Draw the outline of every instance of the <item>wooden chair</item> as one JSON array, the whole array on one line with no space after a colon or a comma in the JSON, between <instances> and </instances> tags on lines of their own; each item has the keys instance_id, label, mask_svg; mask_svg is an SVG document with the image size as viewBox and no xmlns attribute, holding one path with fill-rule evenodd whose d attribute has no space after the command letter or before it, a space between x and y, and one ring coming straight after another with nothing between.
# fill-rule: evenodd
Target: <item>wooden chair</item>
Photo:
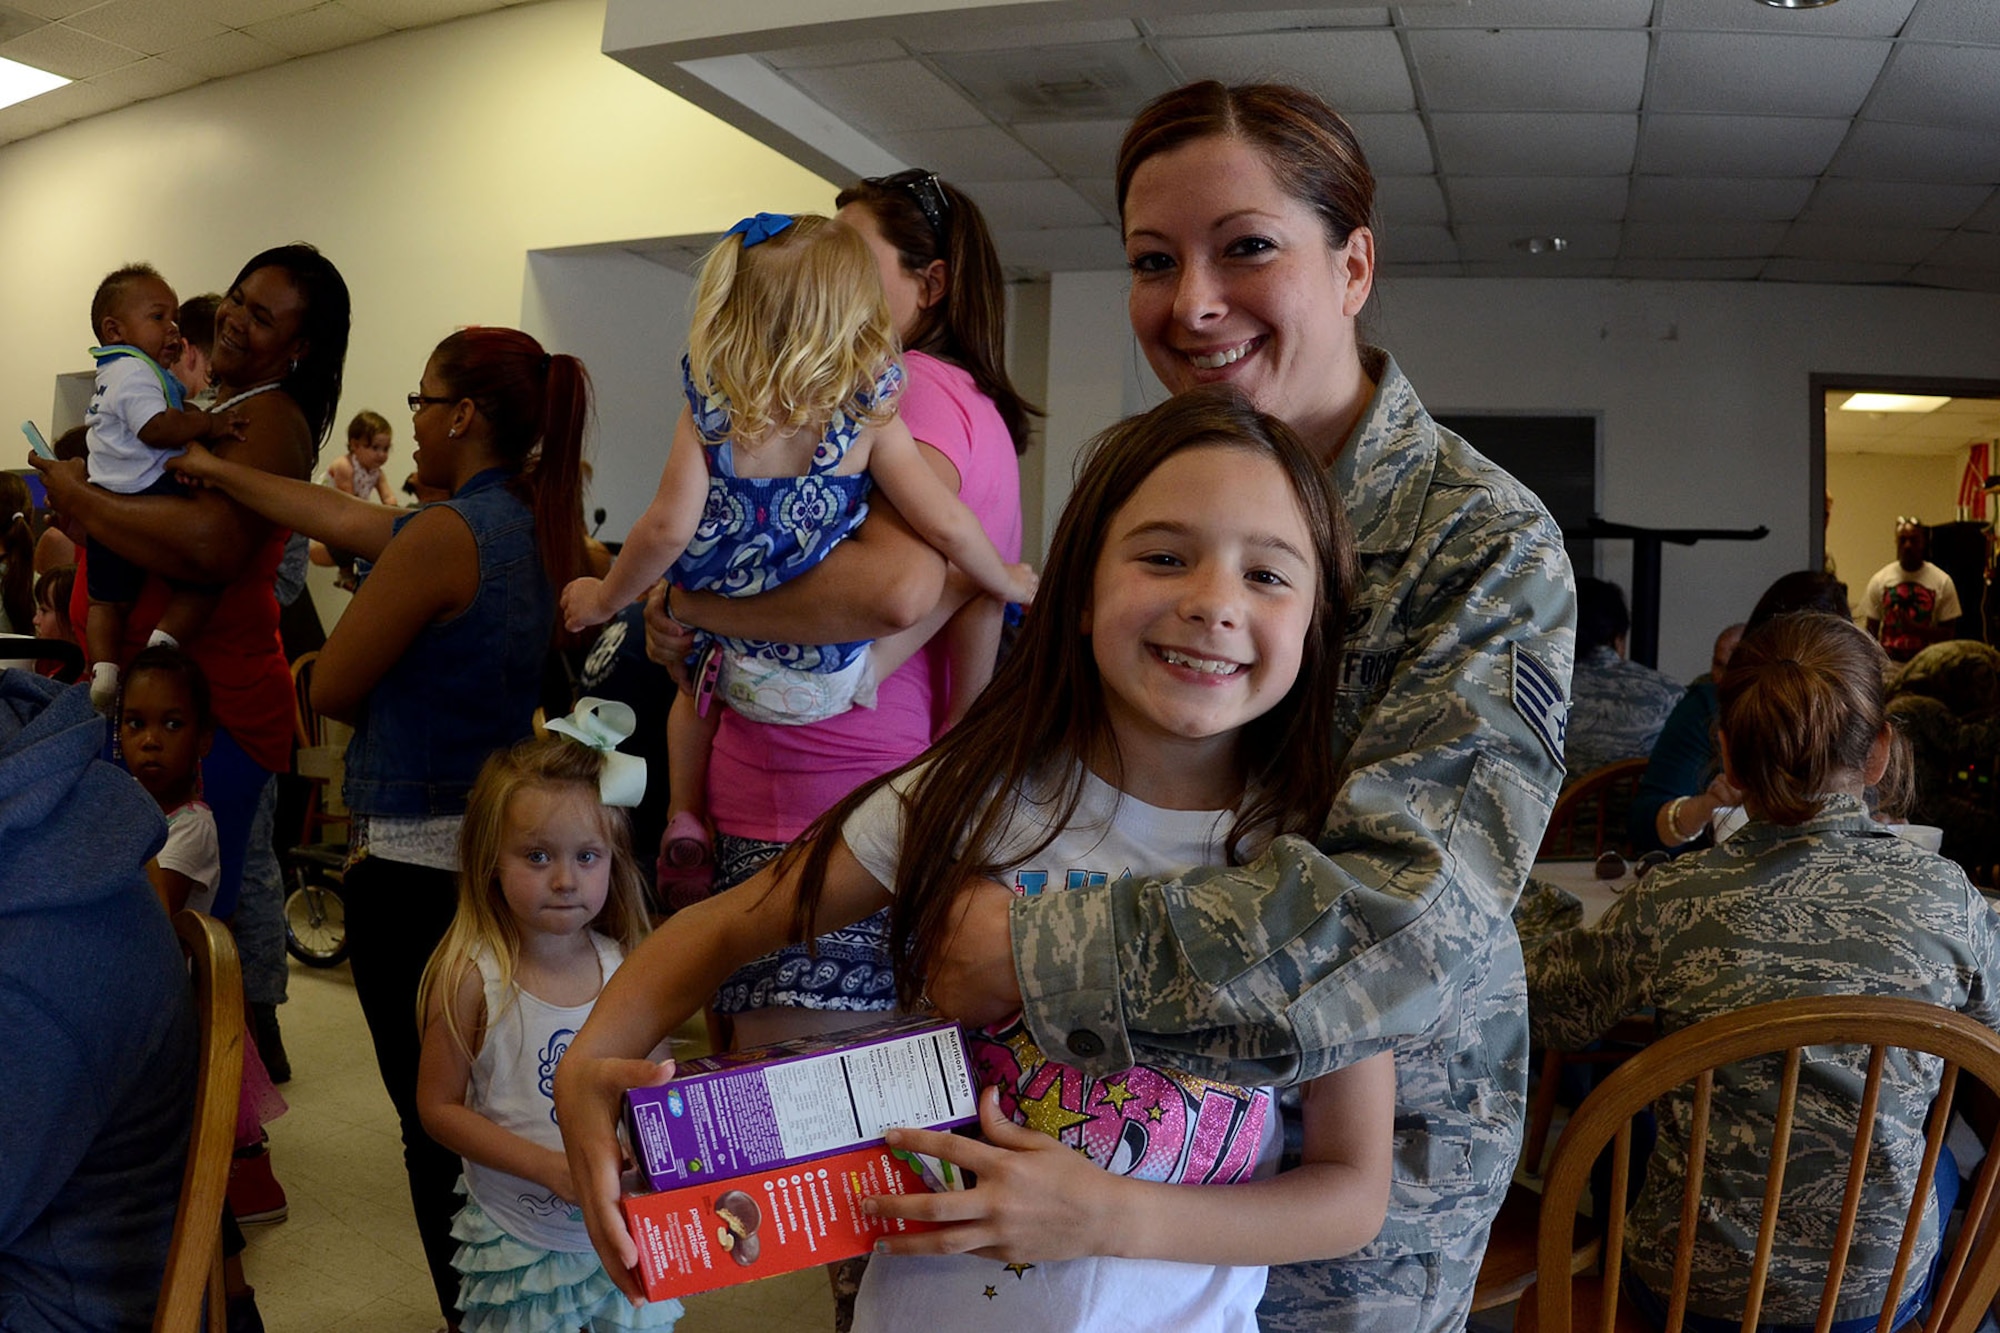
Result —
<instances>
[{"instance_id":1,"label":"wooden chair","mask_svg":"<svg viewBox=\"0 0 2000 1333\"><path fill-rule=\"evenodd\" d=\"M1537 857L1542 858L1594 858L1609 850L1630 854L1626 825L1630 805L1649 761L1645 757L1612 762L1586 774L1562 792L1554 808Z\"/></svg>"},{"instance_id":2,"label":"wooden chair","mask_svg":"<svg viewBox=\"0 0 2000 1333\"><path fill-rule=\"evenodd\" d=\"M244 1012L240 961L229 930L209 916L184 910L176 914L173 926L191 963L200 1036L195 1115L168 1260L153 1324L154 1333L172 1333L199 1328L205 1302L208 1329L223 1329L226 1317L222 1273L221 1218L234 1142L243 1057Z\"/></svg>"},{"instance_id":3,"label":"wooden chair","mask_svg":"<svg viewBox=\"0 0 2000 1333\"><path fill-rule=\"evenodd\" d=\"M2000 1035L1963 1015L1918 1001L1887 997L1824 996L1775 1002L1707 1020L1658 1041L1613 1072L1567 1123L1548 1174L1538 1253L1543 1274L1561 1274L1571 1241L1570 1221L1600 1153L1615 1137L1602 1278L1573 1282L1568 1276L1542 1281L1523 1299L1515 1328L1567 1333L1579 1322L1606 1332L1648 1327L1636 1312L1618 1308L1633 1116L1676 1086L1694 1082L1693 1125L1672 1284L1667 1333L1681 1329L1695 1231L1715 1069L1753 1057L1786 1052L1754 1267L1743 1328L1755 1328L1761 1306L1788 1153L1804 1046L1866 1044L1871 1051L1838 1229L1831 1245L1817 1328L1829 1327L1852 1240L1887 1048L1895 1047L1932 1054L1945 1062L1927 1133L1919 1177L1889 1286L1900 1291L1911 1260L1961 1069L1989 1088L2000 1090ZM1940 1271L1927 1333L1973 1333L2000 1286L2000 1230L1990 1218L2000 1161L2000 1135L1995 1135L1967 1207L1967 1222ZM1886 1311L1878 1327L1885 1333L1893 1311Z\"/></svg>"}]
</instances>

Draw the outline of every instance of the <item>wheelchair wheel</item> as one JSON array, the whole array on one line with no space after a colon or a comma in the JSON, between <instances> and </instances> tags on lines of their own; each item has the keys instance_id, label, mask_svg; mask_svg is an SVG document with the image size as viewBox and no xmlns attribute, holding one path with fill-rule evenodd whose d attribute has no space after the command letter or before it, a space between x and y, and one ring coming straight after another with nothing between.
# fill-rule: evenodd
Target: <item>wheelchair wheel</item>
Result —
<instances>
[{"instance_id":1,"label":"wheelchair wheel","mask_svg":"<svg viewBox=\"0 0 2000 1333\"><path fill-rule=\"evenodd\" d=\"M310 967L325 968L336 966L346 958L348 950L346 933L344 900L338 888L302 875L297 877L285 900L286 947L290 954Z\"/></svg>"}]
</instances>

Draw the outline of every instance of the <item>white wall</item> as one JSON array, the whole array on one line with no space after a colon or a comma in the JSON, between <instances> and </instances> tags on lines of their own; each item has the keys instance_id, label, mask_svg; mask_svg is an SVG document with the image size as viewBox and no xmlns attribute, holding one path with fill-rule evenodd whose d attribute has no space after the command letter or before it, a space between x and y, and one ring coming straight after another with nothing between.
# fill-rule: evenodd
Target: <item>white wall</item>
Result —
<instances>
[{"instance_id":1,"label":"white wall","mask_svg":"<svg viewBox=\"0 0 2000 1333\"><path fill-rule=\"evenodd\" d=\"M0 147L0 284L10 317L0 321L0 403L10 419L49 419L54 375L88 366L88 302L101 275L128 259L151 260L183 295L223 286L256 250L300 238L316 242L342 269L354 297L354 326L341 419L372 405L397 425L392 470L408 466L407 416L400 407L432 345L466 323L522 324L528 252L540 249L720 230L751 210L829 209L831 186L601 54L602 0L551 0L388 37L187 90ZM637 332L656 348L685 337L685 310L678 304L650 309L657 322Z\"/></svg>"},{"instance_id":2,"label":"white wall","mask_svg":"<svg viewBox=\"0 0 2000 1333\"><path fill-rule=\"evenodd\" d=\"M1812 414L1822 409L1808 388L1811 373L1986 377L2000 376L2000 296L1932 290L1763 284L1529 280L1393 279L1380 284L1363 336L1390 349L1433 411L1594 411L1603 413L1602 517L1645 527L1771 528L1765 540L1665 547L1660 667L1684 679L1704 670L1715 630L1746 615L1760 591L1781 573L1808 565L1810 534L1822 511L1809 460ZM1114 333L1112 309L1122 321L1121 276L1056 275L1051 335L1050 449L1044 510L1057 513L1073 446L1112 404L1129 403L1138 359L1129 335ZM1629 587L1629 545L1604 542L1602 575ZM1142 369L1142 401L1156 400L1159 388Z\"/></svg>"}]
</instances>

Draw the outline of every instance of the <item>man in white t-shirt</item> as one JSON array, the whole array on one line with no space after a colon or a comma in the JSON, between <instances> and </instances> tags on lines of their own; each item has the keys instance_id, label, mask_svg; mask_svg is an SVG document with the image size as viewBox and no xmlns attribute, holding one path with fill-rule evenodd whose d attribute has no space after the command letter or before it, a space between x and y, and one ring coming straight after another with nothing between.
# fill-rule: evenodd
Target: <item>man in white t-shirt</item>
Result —
<instances>
[{"instance_id":1,"label":"man in white t-shirt","mask_svg":"<svg viewBox=\"0 0 2000 1333\"><path fill-rule=\"evenodd\" d=\"M1907 661L1928 644L1953 639L1961 609L1953 581L1945 571L1927 561L1928 533L1917 520L1901 520L1896 531L1897 559L1876 573L1868 583L1862 602L1867 630L1879 639L1888 655L1897 662Z\"/></svg>"}]
</instances>

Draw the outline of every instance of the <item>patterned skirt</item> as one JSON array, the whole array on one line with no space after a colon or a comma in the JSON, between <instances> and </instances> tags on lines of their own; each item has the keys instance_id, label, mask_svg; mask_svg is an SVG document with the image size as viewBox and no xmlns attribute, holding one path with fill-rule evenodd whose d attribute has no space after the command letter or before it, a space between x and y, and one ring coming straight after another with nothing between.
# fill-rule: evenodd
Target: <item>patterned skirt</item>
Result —
<instances>
[{"instance_id":1,"label":"patterned skirt","mask_svg":"<svg viewBox=\"0 0 2000 1333\"><path fill-rule=\"evenodd\" d=\"M670 1299L634 1308L613 1285L593 1251L556 1253L523 1243L498 1226L469 1193L462 1177L456 1191L466 1198L452 1225L452 1237L462 1242L452 1261L462 1279L459 1300L462 1333L571 1333L583 1327L601 1333L607 1330L671 1330L684 1311L680 1301Z\"/></svg>"},{"instance_id":2,"label":"patterned skirt","mask_svg":"<svg viewBox=\"0 0 2000 1333\"><path fill-rule=\"evenodd\" d=\"M719 1014L735 1014L755 1009L781 1007L854 1012L889 1011L895 1008L894 980L888 953L889 912L886 908L854 924L818 937L811 955L804 945L789 946L748 964L727 978L714 998L713 1007ZM718 832L714 844L717 892L747 880L782 851L785 843L742 838Z\"/></svg>"}]
</instances>

